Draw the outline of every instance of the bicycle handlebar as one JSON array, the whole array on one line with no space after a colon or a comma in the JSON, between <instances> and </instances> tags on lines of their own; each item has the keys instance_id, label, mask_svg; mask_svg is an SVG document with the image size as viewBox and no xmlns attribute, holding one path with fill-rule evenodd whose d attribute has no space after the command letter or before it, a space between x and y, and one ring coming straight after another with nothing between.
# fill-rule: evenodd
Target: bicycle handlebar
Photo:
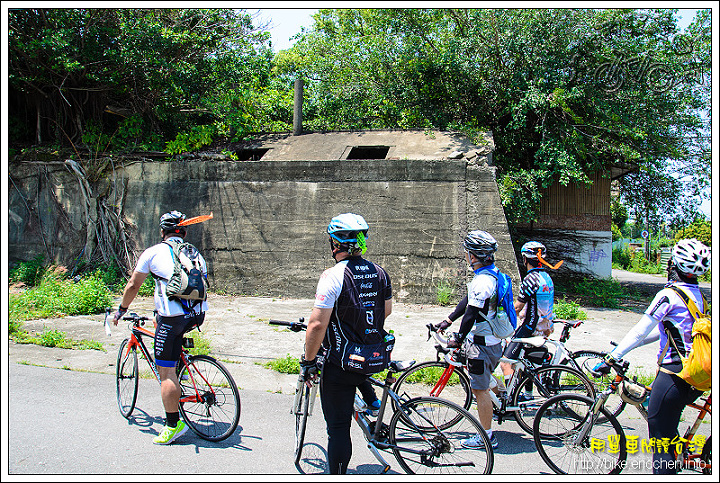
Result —
<instances>
[{"instance_id":1,"label":"bicycle handlebar","mask_svg":"<svg viewBox=\"0 0 720 483\"><path fill-rule=\"evenodd\" d=\"M278 320L271 319L269 322L270 325L276 325L285 326L294 332L298 332L307 329L307 325L304 322L304 317L300 317L298 322L289 322Z\"/></svg>"}]
</instances>

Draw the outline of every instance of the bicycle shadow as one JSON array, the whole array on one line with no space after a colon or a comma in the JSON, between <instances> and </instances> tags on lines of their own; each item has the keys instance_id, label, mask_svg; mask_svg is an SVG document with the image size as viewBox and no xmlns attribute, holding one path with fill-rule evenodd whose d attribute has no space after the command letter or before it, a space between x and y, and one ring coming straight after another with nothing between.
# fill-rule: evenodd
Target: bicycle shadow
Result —
<instances>
[{"instance_id":1,"label":"bicycle shadow","mask_svg":"<svg viewBox=\"0 0 720 483\"><path fill-rule=\"evenodd\" d=\"M295 465L299 473L309 475L328 474L327 457L327 453L324 447L317 443L304 443L302 456L299 462ZM360 464L353 469L348 468L347 474L381 474L383 466L379 464ZM391 468L386 474L405 474L395 471Z\"/></svg>"},{"instance_id":2,"label":"bicycle shadow","mask_svg":"<svg viewBox=\"0 0 720 483\"><path fill-rule=\"evenodd\" d=\"M327 453L324 447L316 443L306 443L303 445L302 456L299 462L295 464L296 467L299 473L304 474L328 474L327 459Z\"/></svg>"},{"instance_id":3,"label":"bicycle shadow","mask_svg":"<svg viewBox=\"0 0 720 483\"><path fill-rule=\"evenodd\" d=\"M239 424L231 436L221 441L209 441L202 438L190 429L183 436L173 443L179 445L195 445L196 451L201 447L224 448L232 448L247 451L252 451L251 448L242 444L242 438L259 439L263 439L256 436L241 435L243 427ZM158 416L152 416L143 410L136 407L134 413L127 420L129 426L139 426L141 432L156 437L165 425L165 418Z\"/></svg>"}]
</instances>

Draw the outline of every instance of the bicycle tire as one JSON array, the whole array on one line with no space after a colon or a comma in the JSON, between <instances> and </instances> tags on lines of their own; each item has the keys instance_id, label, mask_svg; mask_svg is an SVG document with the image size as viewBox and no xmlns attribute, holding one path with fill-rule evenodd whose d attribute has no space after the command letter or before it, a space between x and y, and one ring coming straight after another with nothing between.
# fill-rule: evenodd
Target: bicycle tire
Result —
<instances>
[{"instance_id":1,"label":"bicycle tire","mask_svg":"<svg viewBox=\"0 0 720 483\"><path fill-rule=\"evenodd\" d=\"M594 422L582 441L576 441L576 436L587 421L595 399L577 394L561 394L548 399L538 410L533 425L534 441L539 454L548 467L558 474L619 474L627 465L627 451L625 434L616 417L603 407L600 408L601 416ZM602 451L599 443L593 447L593 440L602 441L605 446ZM616 441L618 444L609 449L610 441Z\"/></svg>"},{"instance_id":2,"label":"bicycle tire","mask_svg":"<svg viewBox=\"0 0 720 483\"><path fill-rule=\"evenodd\" d=\"M706 465L702 469L702 474L712 474L711 467L711 437L708 437L704 445L701 453L700 460Z\"/></svg>"},{"instance_id":3,"label":"bicycle tire","mask_svg":"<svg viewBox=\"0 0 720 483\"><path fill-rule=\"evenodd\" d=\"M596 377L592 374L591 370L598 363L603 361L605 354L601 352L592 350L582 350L572 353L571 357L575 362L575 368L581 370L594 385L596 393L604 391L610 384L614 378L611 374L603 375ZM626 403L622 399L617 391L610 394L605 404L605 408L616 417L625 409Z\"/></svg>"},{"instance_id":4,"label":"bicycle tire","mask_svg":"<svg viewBox=\"0 0 720 483\"><path fill-rule=\"evenodd\" d=\"M459 405L447 400L433 397L418 397L405 402L400 411L395 412L389 424L389 442L396 460L407 474L458 474L491 474L494 463L494 453L488 437L481 425L468 411ZM480 436L481 447L471 449L462 446L462 441L476 434ZM448 427L448 421L457 421L452 425Z\"/></svg>"},{"instance_id":5,"label":"bicycle tire","mask_svg":"<svg viewBox=\"0 0 720 483\"><path fill-rule=\"evenodd\" d=\"M201 438L211 441L220 441L225 439L233 433L238 425L241 409L239 392L231 375L223 365L212 357L204 355L187 356L188 365L182 364L178 366L178 376L182 393L179 406L180 414L191 429Z\"/></svg>"},{"instance_id":6,"label":"bicycle tire","mask_svg":"<svg viewBox=\"0 0 720 483\"><path fill-rule=\"evenodd\" d=\"M136 403L137 398L139 381L138 374L138 361L137 350L135 346L129 348L126 354L125 350L131 340L127 337L120 345L118 352L116 364L116 392L118 407L124 418L129 418L133 411Z\"/></svg>"},{"instance_id":7,"label":"bicycle tire","mask_svg":"<svg viewBox=\"0 0 720 483\"><path fill-rule=\"evenodd\" d=\"M309 408L311 392L311 388L308 388L303 382L300 389L301 393L298 399L298 403L299 407L294 407L293 412L295 416L295 459L294 461L297 466L301 458L306 429L307 421L309 414Z\"/></svg>"},{"instance_id":8,"label":"bicycle tire","mask_svg":"<svg viewBox=\"0 0 720 483\"><path fill-rule=\"evenodd\" d=\"M594 399L596 393L592 384L581 372L569 366L553 365L538 368L523 374L519 383L515 386L514 391L510 396L511 405L520 408L514 412L514 417L521 428L529 434L533 434L533 420L538 409L548 398L561 393L575 393L579 392ZM530 401L519 401L523 388L532 380L534 396Z\"/></svg>"},{"instance_id":9,"label":"bicycle tire","mask_svg":"<svg viewBox=\"0 0 720 483\"><path fill-rule=\"evenodd\" d=\"M409 399L426 396L431 396L430 392L438 381L442 373L448 366L447 362L433 361L428 361L413 366L399 376L393 387L393 391L400 396L405 396ZM471 407L473 399L469 378L461 368L456 368L451 378L457 374L459 383L446 385L440 393L433 395L456 403L468 411ZM397 403L393 400L393 410L398 411Z\"/></svg>"}]
</instances>

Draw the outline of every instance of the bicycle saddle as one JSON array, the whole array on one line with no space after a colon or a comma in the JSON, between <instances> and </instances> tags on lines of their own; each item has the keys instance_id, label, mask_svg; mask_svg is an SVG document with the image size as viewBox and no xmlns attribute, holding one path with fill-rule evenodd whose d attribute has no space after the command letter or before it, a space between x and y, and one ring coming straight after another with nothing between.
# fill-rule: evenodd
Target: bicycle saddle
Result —
<instances>
[{"instance_id":1,"label":"bicycle saddle","mask_svg":"<svg viewBox=\"0 0 720 483\"><path fill-rule=\"evenodd\" d=\"M389 368L391 372L403 372L413 366L416 362L414 359L409 361L390 361Z\"/></svg>"},{"instance_id":2,"label":"bicycle saddle","mask_svg":"<svg viewBox=\"0 0 720 483\"><path fill-rule=\"evenodd\" d=\"M546 340L543 336L535 336L533 337L512 339L512 342L517 342L531 345L535 347L539 347L545 344Z\"/></svg>"}]
</instances>

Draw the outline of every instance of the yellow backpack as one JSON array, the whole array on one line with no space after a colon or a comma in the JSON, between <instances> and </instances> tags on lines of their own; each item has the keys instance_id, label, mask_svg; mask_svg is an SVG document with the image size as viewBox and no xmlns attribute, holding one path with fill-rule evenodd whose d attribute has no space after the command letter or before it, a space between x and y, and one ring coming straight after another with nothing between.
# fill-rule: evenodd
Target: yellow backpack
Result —
<instances>
[{"instance_id":1,"label":"yellow backpack","mask_svg":"<svg viewBox=\"0 0 720 483\"><path fill-rule=\"evenodd\" d=\"M694 302L682 288L674 286L669 286L682 298L694 320L691 336L693 341L691 349L687 357L683 357L671 335L665 330L669 341L660 357L659 362L663 359L671 342L681 358L683 367L679 373L675 373L664 368L660 367L661 371L678 376L695 388L703 392L711 389L711 372L712 364L711 341L711 319L707 311L707 302L702 294L704 312L700 312Z\"/></svg>"}]
</instances>

